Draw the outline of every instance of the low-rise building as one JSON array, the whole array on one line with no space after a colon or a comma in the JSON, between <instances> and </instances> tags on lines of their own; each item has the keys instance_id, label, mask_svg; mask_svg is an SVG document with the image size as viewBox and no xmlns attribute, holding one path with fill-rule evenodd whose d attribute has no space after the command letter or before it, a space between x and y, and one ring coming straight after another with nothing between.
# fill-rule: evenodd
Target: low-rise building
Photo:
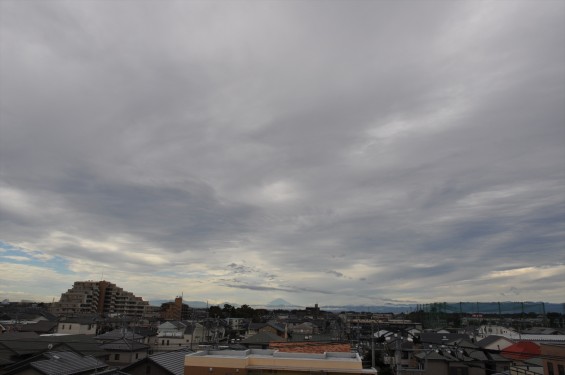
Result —
<instances>
[{"instance_id":1,"label":"low-rise building","mask_svg":"<svg viewBox=\"0 0 565 375\"><path fill-rule=\"evenodd\" d=\"M545 374L552 375L565 375L565 344L542 344L540 348L543 361L543 367Z\"/></svg>"},{"instance_id":2,"label":"low-rise building","mask_svg":"<svg viewBox=\"0 0 565 375\"><path fill-rule=\"evenodd\" d=\"M319 354L282 352L273 350L249 349L251 350L239 351L226 350L220 351L202 351L187 355L185 359L185 375L260 375L264 373L276 373L280 375L289 375L319 373L331 375L362 374L377 375L376 369L363 369L361 358L357 353L325 353Z\"/></svg>"},{"instance_id":3,"label":"low-rise building","mask_svg":"<svg viewBox=\"0 0 565 375\"><path fill-rule=\"evenodd\" d=\"M78 317L76 318L66 318L58 322L57 327L57 333L71 335L83 334L86 335L96 335L98 325L95 319L89 318L82 318Z\"/></svg>"}]
</instances>

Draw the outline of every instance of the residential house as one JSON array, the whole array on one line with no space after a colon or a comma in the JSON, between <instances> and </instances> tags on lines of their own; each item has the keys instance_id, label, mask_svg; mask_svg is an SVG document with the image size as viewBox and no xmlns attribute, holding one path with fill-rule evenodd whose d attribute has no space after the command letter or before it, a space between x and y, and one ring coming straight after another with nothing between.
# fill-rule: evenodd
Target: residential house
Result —
<instances>
[{"instance_id":1,"label":"residential house","mask_svg":"<svg viewBox=\"0 0 565 375\"><path fill-rule=\"evenodd\" d=\"M183 348L177 350L166 352L162 352L151 355L132 364L121 369L121 371L128 374L135 375L184 375L184 366L185 356L194 352L187 348Z\"/></svg>"},{"instance_id":2,"label":"residential house","mask_svg":"<svg viewBox=\"0 0 565 375\"><path fill-rule=\"evenodd\" d=\"M105 358L106 363L113 366L122 366L130 364L148 356L149 349L149 345L138 342L125 337L113 341L104 343L99 346L108 353Z\"/></svg>"},{"instance_id":3,"label":"residential house","mask_svg":"<svg viewBox=\"0 0 565 375\"><path fill-rule=\"evenodd\" d=\"M267 323L251 323L249 324L246 336L252 336L258 333L262 332L266 332L271 333L277 335L282 338L287 338L287 333L285 328L273 322L269 322Z\"/></svg>"},{"instance_id":4,"label":"residential house","mask_svg":"<svg viewBox=\"0 0 565 375\"><path fill-rule=\"evenodd\" d=\"M18 328L18 332L34 332L40 335L43 334L52 334L57 332L58 324L59 323L55 321L41 320L39 322L22 325Z\"/></svg>"},{"instance_id":5,"label":"residential house","mask_svg":"<svg viewBox=\"0 0 565 375\"><path fill-rule=\"evenodd\" d=\"M543 362L541 358L541 350L540 345L530 341L521 341L509 346L501 351L500 354L511 361L509 372L511 375L518 374L530 375L543 374Z\"/></svg>"},{"instance_id":6,"label":"residential house","mask_svg":"<svg viewBox=\"0 0 565 375\"><path fill-rule=\"evenodd\" d=\"M91 356L101 360L105 359L106 351L102 350L92 336L80 335L70 335L58 336L54 335L40 336L34 333L27 332L23 333L7 333L0 336L0 366L8 366L31 358L45 352L53 350L60 351L71 351L84 356Z\"/></svg>"},{"instance_id":7,"label":"residential house","mask_svg":"<svg viewBox=\"0 0 565 375\"><path fill-rule=\"evenodd\" d=\"M247 319L243 318L227 318L225 320L231 330L238 331L238 332L247 329L248 324L249 324Z\"/></svg>"},{"instance_id":8,"label":"residential house","mask_svg":"<svg viewBox=\"0 0 565 375\"><path fill-rule=\"evenodd\" d=\"M91 356L84 356L71 351L48 351L40 354L26 361L21 362L4 369L4 375L59 375L63 374L68 375L94 373L107 368L107 364Z\"/></svg>"},{"instance_id":9,"label":"residential house","mask_svg":"<svg viewBox=\"0 0 565 375\"><path fill-rule=\"evenodd\" d=\"M239 342L240 345L244 346L249 349L267 349L274 342L282 342L287 340L271 332L263 331L251 336L244 339Z\"/></svg>"},{"instance_id":10,"label":"residential house","mask_svg":"<svg viewBox=\"0 0 565 375\"><path fill-rule=\"evenodd\" d=\"M188 321L167 321L158 326L157 335L151 344L153 351L166 351L177 350L182 347L195 348L203 342L207 341L206 339L210 337L210 330L203 325L199 323Z\"/></svg>"},{"instance_id":11,"label":"residential house","mask_svg":"<svg viewBox=\"0 0 565 375\"><path fill-rule=\"evenodd\" d=\"M310 335L316 334L320 333L318 327L314 324L310 322L303 322L299 324L297 324L292 326L289 330L292 334L297 334Z\"/></svg>"},{"instance_id":12,"label":"residential house","mask_svg":"<svg viewBox=\"0 0 565 375\"><path fill-rule=\"evenodd\" d=\"M500 351L514 344L516 342L503 336L491 335L481 340L476 344L484 350L493 351Z\"/></svg>"},{"instance_id":13,"label":"residential house","mask_svg":"<svg viewBox=\"0 0 565 375\"><path fill-rule=\"evenodd\" d=\"M404 360L400 362L403 370L409 373L411 371L420 373L423 375L450 375L454 374L463 375L479 375L492 374L507 370L510 366L510 361L502 357L495 353L491 354L485 351L471 340L468 336L462 335L443 333L432 335L422 334L422 342L414 345L413 349L407 349L415 354L411 357L403 351L401 356ZM459 336L463 336L450 341L447 337L453 338ZM396 353L398 347L392 347ZM393 364L398 363L396 360Z\"/></svg>"},{"instance_id":14,"label":"residential house","mask_svg":"<svg viewBox=\"0 0 565 375\"><path fill-rule=\"evenodd\" d=\"M58 322L57 329L57 333L72 335L76 335L80 334L87 335L96 335L98 326L95 317L73 317L71 318L65 318Z\"/></svg>"},{"instance_id":15,"label":"residential house","mask_svg":"<svg viewBox=\"0 0 565 375\"><path fill-rule=\"evenodd\" d=\"M135 342L149 344L144 336L122 328L123 329L118 329L110 331L94 337L95 340L102 344L112 342L121 339L126 338L130 340Z\"/></svg>"}]
</instances>

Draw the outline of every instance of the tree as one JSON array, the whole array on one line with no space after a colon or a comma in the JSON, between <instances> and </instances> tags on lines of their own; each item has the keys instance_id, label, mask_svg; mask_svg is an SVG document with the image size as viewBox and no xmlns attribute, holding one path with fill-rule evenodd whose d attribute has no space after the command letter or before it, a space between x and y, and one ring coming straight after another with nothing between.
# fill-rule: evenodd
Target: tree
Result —
<instances>
[{"instance_id":1,"label":"tree","mask_svg":"<svg viewBox=\"0 0 565 375\"><path fill-rule=\"evenodd\" d=\"M235 317L236 311L235 307L229 304L224 304L223 311L223 316L226 318L231 317Z\"/></svg>"},{"instance_id":2,"label":"tree","mask_svg":"<svg viewBox=\"0 0 565 375\"><path fill-rule=\"evenodd\" d=\"M222 309L218 306L210 306L208 312L210 317L214 318L218 317L222 317Z\"/></svg>"},{"instance_id":3,"label":"tree","mask_svg":"<svg viewBox=\"0 0 565 375\"><path fill-rule=\"evenodd\" d=\"M249 319L253 319L255 315L255 310L246 304L244 304L236 310L237 312L238 317L246 318Z\"/></svg>"}]
</instances>

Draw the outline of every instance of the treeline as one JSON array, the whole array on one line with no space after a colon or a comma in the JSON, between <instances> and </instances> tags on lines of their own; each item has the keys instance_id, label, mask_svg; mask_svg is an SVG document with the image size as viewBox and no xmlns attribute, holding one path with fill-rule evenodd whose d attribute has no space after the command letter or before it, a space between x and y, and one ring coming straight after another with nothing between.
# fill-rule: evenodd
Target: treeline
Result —
<instances>
[{"instance_id":1,"label":"treeline","mask_svg":"<svg viewBox=\"0 0 565 375\"><path fill-rule=\"evenodd\" d=\"M272 312L265 309L254 309L246 304L242 305L239 307L235 307L229 304L224 304L223 308L219 306L209 306L208 313L211 318L242 318L249 319L255 322L259 322L263 316L268 315Z\"/></svg>"}]
</instances>

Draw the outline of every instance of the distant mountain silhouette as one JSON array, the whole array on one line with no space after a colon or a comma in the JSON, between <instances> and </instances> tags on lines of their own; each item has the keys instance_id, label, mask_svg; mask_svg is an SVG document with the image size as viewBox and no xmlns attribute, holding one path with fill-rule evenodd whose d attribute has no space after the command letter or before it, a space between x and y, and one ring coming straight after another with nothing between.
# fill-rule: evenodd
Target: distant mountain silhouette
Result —
<instances>
[{"instance_id":1,"label":"distant mountain silhouette","mask_svg":"<svg viewBox=\"0 0 565 375\"><path fill-rule=\"evenodd\" d=\"M294 305L287 301L281 298L276 298L278 299L273 300L266 305L268 306L294 306Z\"/></svg>"}]
</instances>

